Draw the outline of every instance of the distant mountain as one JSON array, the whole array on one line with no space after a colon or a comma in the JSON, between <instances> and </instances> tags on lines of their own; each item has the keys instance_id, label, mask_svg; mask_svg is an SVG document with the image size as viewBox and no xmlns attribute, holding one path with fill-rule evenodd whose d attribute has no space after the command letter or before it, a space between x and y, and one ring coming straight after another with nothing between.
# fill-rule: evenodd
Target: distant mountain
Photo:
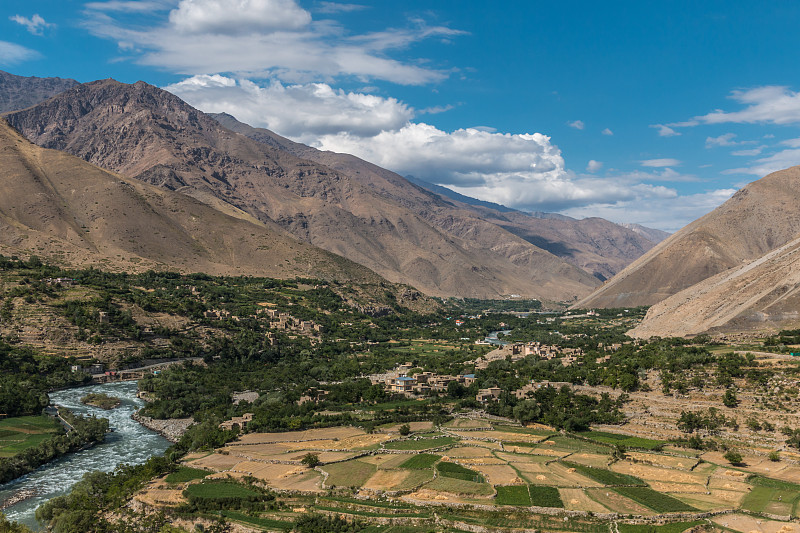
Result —
<instances>
[{"instance_id":1,"label":"distant mountain","mask_svg":"<svg viewBox=\"0 0 800 533\"><path fill-rule=\"evenodd\" d=\"M633 337L647 338L654 336L685 336L703 333L732 332L775 332L783 328L794 329L800 326L800 236L786 244L747 264L732 268L704 280L652 306L642 323L629 333Z\"/></svg>"},{"instance_id":2,"label":"distant mountain","mask_svg":"<svg viewBox=\"0 0 800 533\"><path fill-rule=\"evenodd\" d=\"M28 77L17 76L0 70L0 113L23 109L39 103L80 83L75 80L52 77L48 78Z\"/></svg>"},{"instance_id":3,"label":"distant mountain","mask_svg":"<svg viewBox=\"0 0 800 533\"><path fill-rule=\"evenodd\" d=\"M574 307L612 307L652 305L717 274L750 262L793 240L800 232L800 166L771 174L744 187L725 203L708 214L683 228L660 243Z\"/></svg>"},{"instance_id":4,"label":"distant mountain","mask_svg":"<svg viewBox=\"0 0 800 533\"><path fill-rule=\"evenodd\" d=\"M362 266L299 241L274 224L261 222L242 212L226 214L190 197L103 170L61 151L43 149L28 141L0 118L0 253L7 255L36 255L56 264L79 267L97 266L107 270L142 271L150 269L201 272L216 275L256 275L283 278L302 276L336 280L353 280L377 284L383 281L378 275Z\"/></svg>"},{"instance_id":5,"label":"distant mountain","mask_svg":"<svg viewBox=\"0 0 800 533\"><path fill-rule=\"evenodd\" d=\"M451 202L412 184L400 176L350 156L319 151L269 134L258 140L234 132L169 93L142 82L131 85L105 80L79 85L32 108L8 114L7 119L28 138L41 146L64 150L94 164L155 185L189 195L221 211L251 222L254 218L270 227L280 226L298 238L366 266L391 281L407 283L430 295L491 297L513 294L550 300L572 300L589 293L598 283L595 277L483 218L470 208ZM242 237L234 231L230 239Z\"/></svg>"},{"instance_id":6,"label":"distant mountain","mask_svg":"<svg viewBox=\"0 0 800 533\"><path fill-rule=\"evenodd\" d=\"M655 244L659 243L671 235L669 232L643 226L639 224L631 223L620 223L620 225L646 238Z\"/></svg>"},{"instance_id":7,"label":"distant mountain","mask_svg":"<svg viewBox=\"0 0 800 533\"><path fill-rule=\"evenodd\" d=\"M380 194L388 194L441 231L449 232L458 231L459 236L466 239L478 238L473 228L479 219L483 228L487 222L561 258L602 280L612 276L652 247L654 243L638 234L611 222L596 218L578 220L558 214L540 213L525 213L497 204L480 201L423 181L412 179L418 187L414 187L399 175L350 155L323 151L286 139L266 129L249 127L228 114L211 114L224 126L252 139L289 152L299 157L321 163L358 180L370 187L377 187L379 183L391 183L392 187L383 186ZM422 198L419 188L437 195L439 209L432 209L429 200L413 201L413 197ZM453 224L454 212L469 221ZM501 232L490 234L493 239L509 238ZM484 246L500 245L500 241L486 240Z\"/></svg>"},{"instance_id":8,"label":"distant mountain","mask_svg":"<svg viewBox=\"0 0 800 533\"><path fill-rule=\"evenodd\" d=\"M431 183L413 176L408 175L404 177L411 183L435 193L442 197L452 199L467 205L484 207L501 212L510 212L515 210L502 205L477 199L461 194L446 187Z\"/></svg>"}]
</instances>

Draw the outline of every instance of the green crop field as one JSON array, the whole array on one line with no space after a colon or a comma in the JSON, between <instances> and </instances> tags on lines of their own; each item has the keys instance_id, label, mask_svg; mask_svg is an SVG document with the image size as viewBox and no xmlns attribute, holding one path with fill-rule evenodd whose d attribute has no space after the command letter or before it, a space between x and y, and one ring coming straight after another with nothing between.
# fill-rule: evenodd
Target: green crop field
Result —
<instances>
[{"instance_id":1,"label":"green crop field","mask_svg":"<svg viewBox=\"0 0 800 533\"><path fill-rule=\"evenodd\" d=\"M620 533L681 533L692 527L706 523L704 520L697 520L696 521L686 522L679 522L661 525L643 524L632 524L618 523L617 526Z\"/></svg>"},{"instance_id":2,"label":"green crop field","mask_svg":"<svg viewBox=\"0 0 800 533\"><path fill-rule=\"evenodd\" d=\"M48 416L25 416L0 420L0 458L13 456L37 445L60 432L62 426L55 420Z\"/></svg>"},{"instance_id":3,"label":"green crop field","mask_svg":"<svg viewBox=\"0 0 800 533\"><path fill-rule=\"evenodd\" d=\"M445 477L480 483L484 482L484 480L480 473L457 464L448 462L442 462L437 465L437 469L440 475Z\"/></svg>"},{"instance_id":4,"label":"green crop field","mask_svg":"<svg viewBox=\"0 0 800 533\"><path fill-rule=\"evenodd\" d=\"M529 506L531 505L531 500L527 485L515 485L511 486L496 486L497 495L495 500L498 505Z\"/></svg>"},{"instance_id":5,"label":"green crop field","mask_svg":"<svg viewBox=\"0 0 800 533\"><path fill-rule=\"evenodd\" d=\"M446 436L427 439L411 440L406 440L389 442L384 445L384 449L401 450L424 450L454 444L458 439L454 437Z\"/></svg>"},{"instance_id":6,"label":"green crop field","mask_svg":"<svg viewBox=\"0 0 800 533\"><path fill-rule=\"evenodd\" d=\"M608 470L565 461L562 463L571 468L575 468L577 472L605 485L622 485L620 486L630 485L644 487L647 485L642 480L634 476L618 473Z\"/></svg>"},{"instance_id":7,"label":"green crop field","mask_svg":"<svg viewBox=\"0 0 800 533\"><path fill-rule=\"evenodd\" d=\"M529 488L530 498L533 505L545 507L563 508L564 505L557 488L549 486L542 486L531 485Z\"/></svg>"},{"instance_id":8,"label":"green crop field","mask_svg":"<svg viewBox=\"0 0 800 533\"><path fill-rule=\"evenodd\" d=\"M429 469L434 464L441 458L441 456L432 454L421 453L414 456L399 465L400 468L419 470Z\"/></svg>"},{"instance_id":9,"label":"green crop field","mask_svg":"<svg viewBox=\"0 0 800 533\"><path fill-rule=\"evenodd\" d=\"M221 515L228 519L261 527L269 531L279 530L280 531L289 531L294 528L294 524L295 523L266 518L252 517L241 512L225 510L221 511Z\"/></svg>"},{"instance_id":10,"label":"green crop field","mask_svg":"<svg viewBox=\"0 0 800 533\"><path fill-rule=\"evenodd\" d=\"M352 460L348 461L330 464L323 466L323 468L329 475L326 481L326 486L339 486L350 487L363 485L377 470L377 466L358 460Z\"/></svg>"},{"instance_id":11,"label":"green crop field","mask_svg":"<svg viewBox=\"0 0 800 533\"><path fill-rule=\"evenodd\" d=\"M616 487L615 491L659 513L670 512L696 511L695 508L667 494L658 492L648 487Z\"/></svg>"},{"instance_id":12,"label":"green crop field","mask_svg":"<svg viewBox=\"0 0 800 533\"><path fill-rule=\"evenodd\" d=\"M664 441L655 440L618 434L599 431L587 431L578 433L582 437L607 444L616 445L618 444L626 447L646 449L647 450L657 450L661 448L665 445Z\"/></svg>"},{"instance_id":13,"label":"green crop field","mask_svg":"<svg viewBox=\"0 0 800 533\"><path fill-rule=\"evenodd\" d=\"M180 467L177 471L169 474L165 479L169 483L182 483L198 479L202 479L213 472L205 470L187 467Z\"/></svg>"},{"instance_id":14,"label":"green crop field","mask_svg":"<svg viewBox=\"0 0 800 533\"><path fill-rule=\"evenodd\" d=\"M792 483L754 475L749 481L754 485L753 489L747 494L741 504L742 508L755 512L765 512L782 515L791 515L800 497L800 485Z\"/></svg>"}]
</instances>

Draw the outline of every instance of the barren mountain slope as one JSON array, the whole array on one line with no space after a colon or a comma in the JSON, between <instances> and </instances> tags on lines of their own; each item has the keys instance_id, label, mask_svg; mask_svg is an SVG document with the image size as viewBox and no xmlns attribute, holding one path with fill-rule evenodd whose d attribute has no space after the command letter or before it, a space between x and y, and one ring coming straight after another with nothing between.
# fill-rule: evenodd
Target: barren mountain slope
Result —
<instances>
[{"instance_id":1,"label":"barren mountain slope","mask_svg":"<svg viewBox=\"0 0 800 533\"><path fill-rule=\"evenodd\" d=\"M39 103L78 84L76 80L71 79L27 77L17 76L0 70L0 112L4 112L23 109Z\"/></svg>"},{"instance_id":2,"label":"barren mountain slope","mask_svg":"<svg viewBox=\"0 0 800 533\"><path fill-rule=\"evenodd\" d=\"M656 246L574 307L612 307L652 305L678 292L718 273L753 260L790 241L800 232L800 211L796 208L800 201L800 167L794 167L769 175L746 186L725 203L710 213L683 228Z\"/></svg>"},{"instance_id":3,"label":"barren mountain slope","mask_svg":"<svg viewBox=\"0 0 800 533\"><path fill-rule=\"evenodd\" d=\"M192 196L221 209L232 206L266 222L274 221L301 239L365 265L390 280L410 284L429 294L492 297L511 293L560 301L585 295L597 285L597 280L579 269L495 225L486 222L397 177L365 180L295 156L287 151L234 133L173 95L142 82L131 85L105 80L81 85L35 107L7 115L10 122L28 138L42 146L64 150L102 167ZM433 216L441 221L436 227L428 220Z\"/></svg>"},{"instance_id":4,"label":"barren mountain slope","mask_svg":"<svg viewBox=\"0 0 800 533\"><path fill-rule=\"evenodd\" d=\"M299 241L274 226L223 214L192 198L102 170L64 152L43 149L31 143L0 118L0 252L5 254L36 255L60 264L72 266L93 265L112 270L141 271L153 268L214 274L257 275L282 278L304 276L343 280L354 279L373 283L381 281L378 276L364 267Z\"/></svg>"},{"instance_id":5,"label":"barren mountain slope","mask_svg":"<svg viewBox=\"0 0 800 533\"><path fill-rule=\"evenodd\" d=\"M381 194L388 195L412 210L436 227L450 232L456 229L472 230L468 226L453 227L450 220L454 209L460 210L460 216L490 222L602 279L609 278L654 246L655 242L650 239L624 227L599 218L580 220L559 216L541 218L500 206L493 207L487 202L474 202L459 201L455 192L444 198L433 189L442 202L433 203L428 199L430 192L423 185L418 191L406 178L351 155L318 150L282 137L267 129L255 128L240 122L230 114L210 114L225 127L258 141L290 152L299 157L320 163L350 176L368 186L379 187Z\"/></svg>"},{"instance_id":6,"label":"barren mountain slope","mask_svg":"<svg viewBox=\"0 0 800 533\"><path fill-rule=\"evenodd\" d=\"M746 331L774 331L783 327L796 328L800 323L800 237L758 259L745 265L730 269L698 283L654 305L648 312L643 322L628 334L640 338L693 335L709 331L719 332Z\"/></svg>"}]
</instances>

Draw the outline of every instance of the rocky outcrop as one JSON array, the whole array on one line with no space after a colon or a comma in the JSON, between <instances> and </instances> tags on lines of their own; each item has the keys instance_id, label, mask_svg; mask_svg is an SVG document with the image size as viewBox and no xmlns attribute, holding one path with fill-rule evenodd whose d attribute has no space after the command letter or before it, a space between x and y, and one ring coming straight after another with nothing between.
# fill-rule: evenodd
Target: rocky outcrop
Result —
<instances>
[{"instance_id":1,"label":"rocky outcrop","mask_svg":"<svg viewBox=\"0 0 800 533\"><path fill-rule=\"evenodd\" d=\"M145 427L158 433L171 442L175 443L179 441L188 428L196 422L192 418L176 419L169 419L165 420L155 419L142 415L137 411L130 417Z\"/></svg>"}]
</instances>

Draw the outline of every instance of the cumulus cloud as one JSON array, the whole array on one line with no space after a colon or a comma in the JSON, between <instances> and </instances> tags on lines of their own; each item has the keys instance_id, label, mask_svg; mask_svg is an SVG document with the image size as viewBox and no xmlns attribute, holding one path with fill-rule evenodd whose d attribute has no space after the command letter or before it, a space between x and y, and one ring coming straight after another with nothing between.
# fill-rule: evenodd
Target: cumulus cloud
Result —
<instances>
[{"instance_id":1,"label":"cumulus cloud","mask_svg":"<svg viewBox=\"0 0 800 533\"><path fill-rule=\"evenodd\" d=\"M0 65L13 65L27 60L39 58L40 54L36 51L17 44L5 41L0 41Z\"/></svg>"},{"instance_id":2,"label":"cumulus cloud","mask_svg":"<svg viewBox=\"0 0 800 533\"><path fill-rule=\"evenodd\" d=\"M597 172L598 171L603 167L603 163L595 160L590 160L587 165L586 170L591 173Z\"/></svg>"},{"instance_id":3,"label":"cumulus cloud","mask_svg":"<svg viewBox=\"0 0 800 533\"><path fill-rule=\"evenodd\" d=\"M45 29L54 26L54 24L48 23L38 14L34 14L31 18L27 18L18 14L13 16L9 17L10 20L19 24L25 27L29 33L36 35L42 35Z\"/></svg>"},{"instance_id":4,"label":"cumulus cloud","mask_svg":"<svg viewBox=\"0 0 800 533\"><path fill-rule=\"evenodd\" d=\"M388 29L364 34L350 35L339 25L330 21L314 21L309 12L292 0L184 0L170 6L151 0L141 2L113 0L87 4L87 27L94 35L116 41L122 47L132 52L140 63L190 75L230 72L247 74L251 78L275 78L285 82L331 81L342 76L366 80L377 79L405 85L420 85L444 79L450 72L413 61L401 61L388 57L389 51L408 47L422 40L436 37L461 35L465 32L442 26L429 26L418 20L409 23L409 27ZM116 13L146 12L137 6L159 6L146 14L154 20L148 26L134 26L124 16L115 17Z\"/></svg>"},{"instance_id":5,"label":"cumulus cloud","mask_svg":"<svg viewBox=\"0 0 800 533\"><path fill-rule=\"evenodd\" d=\"M205 112L226 112L253 126L269 128L280 134L305 142L315 142L320 136L345 132L359 138L376 135L385 130L395 130L403 127L414 115L413 109L393 98L384 98L374 95L337 90L326 84L320 83L285 85L275 80L266 86L260 86L251 81L218 75L199 75L164 88Z\"/></svg>"},{"instance_id":6,"label":"cumulus cloud","mask_svg":"<svg viewBox=\"0 0 800 533\"><path fill-rule=\"evenodd\" d=\"M567 123L568 126L575 129L582 130L586 127L583 121L579 120L575 120Z\"/></svg>"},{"instance_id":7,"label":"cumulus cloud","mask_svg":"<svg viewBox=\"0 0 800 533\"><path fill-rule=\"evenodd\" d=\"M614 136L613 131L608 128L606 128L602 130L601 134L603 135L610 136Z\"/></svg>"},{"instance_id":8,"label":"cumulus cloud","mask_svg":"<svg viewBox=\"0 0 800 533\"><path fill-rule=\"evenodd\" d=\"M670 158L661 158L659 159L652 159L640 161L640 164L645 167L666 167L677 166L681 164L681 161L676 159Z\"/></svg>"},{"instance_id":9,"label":"cumulus cloud","mask_svg":"<svg viewBox=\"0 0 800 533\"><path fill-rule=\"evenodd\" d=\"M304 28L311 23L311 15L291 0L181 0L177 8L169 13L169 22L175 30L192 34L207 33L229 35L235 36L251 32L267 32L279 30L296 30Z\"/></svg>"}]
</instances>

